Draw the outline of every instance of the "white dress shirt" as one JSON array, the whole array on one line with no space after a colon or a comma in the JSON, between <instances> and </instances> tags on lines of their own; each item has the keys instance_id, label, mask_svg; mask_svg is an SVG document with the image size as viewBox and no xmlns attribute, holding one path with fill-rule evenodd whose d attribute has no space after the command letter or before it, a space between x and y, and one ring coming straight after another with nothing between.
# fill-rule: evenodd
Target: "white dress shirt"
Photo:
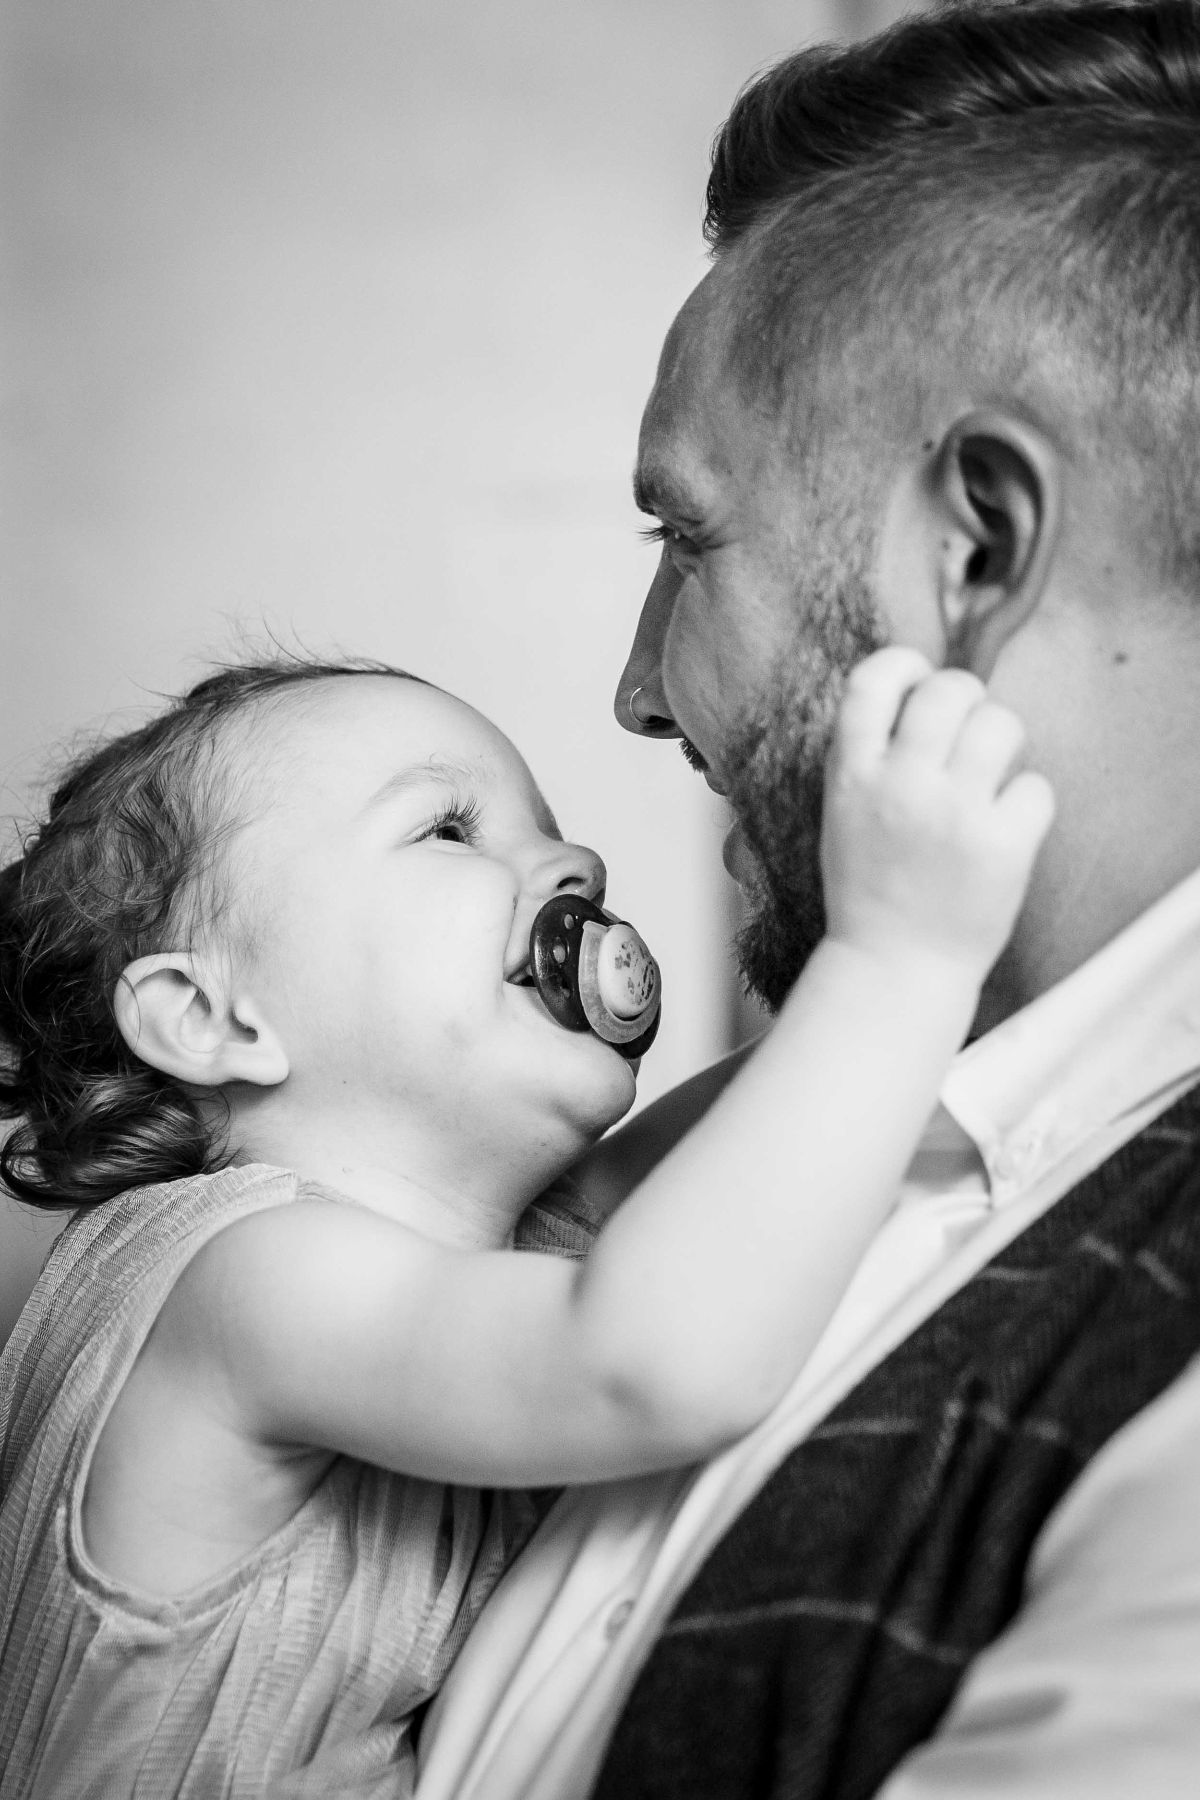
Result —
<instances>
[{"instance_id":1,"label":"white dress shirt","mask_svg":"<svg viewBox=\"0 0 1200 1800\"><path fill-rule=\"evenodd\" d=\"M828 1327L784 1399L758 1428L703 1467L567 1491L485 1610L433 1710L422 1737L418 1800L584 1800L616 1721L651 1644L706 1556L784 1458L873 1367L1045 1210L1200 1079L1200 872L1196 872L1063 982L959 1054L892 1212L866 1253ZM1149 1800L1200 1795L1200 1360L1102 1449L1049 1519L1033 1551L1026 1599L1014 1623L972 1665L938 1733L899 1767L880 1792L889 1800L1083 1800L1127 1800L1133 1785Z\"/></svg>"}]
</instances>

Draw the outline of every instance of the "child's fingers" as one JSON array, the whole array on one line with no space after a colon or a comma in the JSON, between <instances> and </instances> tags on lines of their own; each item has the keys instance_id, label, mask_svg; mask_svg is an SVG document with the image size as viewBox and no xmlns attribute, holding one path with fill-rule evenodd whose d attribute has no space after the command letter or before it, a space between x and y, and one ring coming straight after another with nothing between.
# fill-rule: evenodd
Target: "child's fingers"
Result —
<instances>
[{"instance_id":1,"label":"child's fingers","mask_svg":"<svg viewBox=\"0 0 1200 1800\"><path fill-rule=\"evenodd\" d=\"M948 768L974 790L990 796L997 793L1015 764L1025 742L1025 731L1022 722L1010 709L985 698L965 718L949 757Z\"/></svg>"},{"instance_id":2,"label":"child's fingers","mask_svg":"<svg viewBox=\"0 0 1200 1800\"><path fill-rule=\"evenodd\" d=\"M891 645L868 656L850 671L842 699L831 759L838 764L872 762L885 752L902 707L914 688L928 677L932 668L925 656L908 646Z\"/></svg>"},{"instance_id":3,"label":"child's fingers","mask_svg":"<svg viewBox=\"0 0 1200 1800\"><path fill-rule=\"evenodd\" d=\"M970 713L981 704L985 696L984 684L967 670L947 669L932 674L913 689L905 702L895 730L895 743L899 751L944 760L949 758Z\"/></svg>"},{"instance_id":4,"label":"child's fingers","mask_svg":"<svg viewBox=\"0 0 1200 1800\"><path fill-rule=\"evenodd\" d=\"M995 814L1002 819L1014 839L1025 847L1030 855L1034 853L1047 834L1055 814L1055 799L1052 786L1045 776L1034 770L1025 770L1015 775L999 795L995 803Z\"/></svg>"}]
</instances>

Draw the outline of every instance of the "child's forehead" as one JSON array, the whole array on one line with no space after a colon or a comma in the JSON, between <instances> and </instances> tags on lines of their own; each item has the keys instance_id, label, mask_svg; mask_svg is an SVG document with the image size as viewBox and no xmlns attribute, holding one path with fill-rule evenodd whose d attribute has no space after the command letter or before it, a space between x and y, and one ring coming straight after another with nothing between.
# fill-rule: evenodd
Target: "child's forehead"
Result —
<instances>
[{"instance_id":1,"label":"child's forehead","mask_svg":"<svg viewBox=\"0 0 1200 1800\"><path fill-rule=\"evenodd\" d=\"M539 811L546 811L545 802L520 754L499 728L469 704L430 684L397 676L368 674L330 678L296 694L298 704L281 709L273 720L277 771L290 780L341 793L348 802L373 799L380 786L413 785L424 779L443 785L478 783L522 792ZM254 733L246 746L253 755Z\"/></svg>"}]
</instances>

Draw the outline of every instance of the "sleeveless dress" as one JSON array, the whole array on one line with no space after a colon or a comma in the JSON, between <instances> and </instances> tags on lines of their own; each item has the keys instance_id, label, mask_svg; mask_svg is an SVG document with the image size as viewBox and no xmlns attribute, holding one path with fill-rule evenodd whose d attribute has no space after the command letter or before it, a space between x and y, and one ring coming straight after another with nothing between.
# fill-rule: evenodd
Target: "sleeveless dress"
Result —
<instances>
[{"instance_id":1,"label":"sleeveless dress","mask_svg":"<svg viewBox=\"0 0 1200 1800\"><path fill-rule=\"evenodd\" d=\"M488 1594L536 1521L529 1496L441 1485L341 1457L290 1521L234 1566L179 1598L161 1599L110 1580L91 1562L82 1536L81 1505L91 1457L107 1416L174 1282L202 1245L235 1219L306 1196L353 1204L329 1190L307 1188L290 1172L255 1164L130 1192L72 1219L62 1234L0 1360L0 1800L399 1800L413 1792L413 1716L438 1687ZM529 1210L518 1231L517 1247L583 1255L593 1234L576 1207L550 1199Z\"/></svg>"}]
</instances>

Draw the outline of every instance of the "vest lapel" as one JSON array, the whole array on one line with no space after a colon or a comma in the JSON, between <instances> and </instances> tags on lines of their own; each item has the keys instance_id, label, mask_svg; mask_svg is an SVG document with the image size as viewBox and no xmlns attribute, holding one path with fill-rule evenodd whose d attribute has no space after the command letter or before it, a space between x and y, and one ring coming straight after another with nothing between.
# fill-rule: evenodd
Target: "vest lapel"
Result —
<instances>
[{"instance_id":1,"label":"vest lapel","mask_svg":"<svg viewBox=\"0 0 1200 1800\"><path fill-rule=\"evenodd\" d=\"M1183 1370L1200 1345L1200 1090L1194 1090L1044 1214L869 1375L782 1464L701 1569L652 1652L616 1733L595 1800L866 1800L907 1752L933 1733L972 1658L1006 1627L1018 1606L1026 1565L1044 1519L1097 1450Z\"/></svg>"}]
</instances>

